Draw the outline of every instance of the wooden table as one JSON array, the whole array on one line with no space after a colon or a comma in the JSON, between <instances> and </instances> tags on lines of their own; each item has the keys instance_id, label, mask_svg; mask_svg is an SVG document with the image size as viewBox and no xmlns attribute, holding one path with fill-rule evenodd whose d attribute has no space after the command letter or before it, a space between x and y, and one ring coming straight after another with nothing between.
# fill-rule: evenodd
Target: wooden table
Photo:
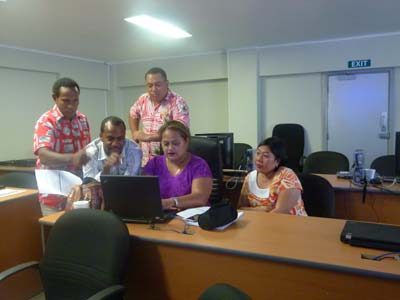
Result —
<instances>
[{"instance_id":1,"label":"wooden table","mask_svg":"<svg viewBox=\"0 0 400 300\"><path fill-rule=\"evenodd\" d=\"M365 196L365 200L363 203L363 191L362 187L352 184L350 180L336 178L336 175L316 174L323 177L329 181L335 190L336 217L343 219L347 219L386 223L390 223L400 225L400 184L391 185L386 182L378 188L372 187L368 187Z\"/></svg>"},{"instance_id":2,"label":"wooden table","mask_svg":"<svg viewBox=\"0 0 400 300\"><path fill-rule=\"evenodd\" d=\"M37 190L12 188L10 189L25 191L21 193L5 197L0 197L0 235L1 239L0 246L0 272L18 264L34 260L37 261L42 257L40 227L37 221L41 216L41 212L37 197ZM0 299L25 299L37 294L41 289L38 271L31 270L26 272L21 273L7 280L0 285Z\"/></svg>"},{"instance_id":3,"label":"wooden table","mask_svg":"<svg viewBox=\"0 0 400 300\"><path fill-rule=\"evenodd\" d=\"M11 172L21 172L34 173L35 171L35 167L18 167L14 166L0 165L0 176Z\"/></svg>"},{"instance_id":4,"label":"wooden table","mask_svg":"<svg viewBox=\"0 0 400 300\"><path fill-rule=\"evenodd\" d=\"M339 236L345 222L344 220L294 216L245 211L244 217L223 232L202 230L197 227L191 227L193 235L181 234L183 223L176 219L167 224L159 225L157 230L149 229L149 225L127 224L132 238L131 252L126 283L127 289L127 299L196 299L206 287L218 282L229 283L243 290L255 299L364 299L396 299L400 293L400 262L392 260L374 261L361 259L361 253L377 255L383 251L353 247L339 241ZM62 213L40 218L40 223L45 227L51 226Z\"/></svg>"}]
</instances>

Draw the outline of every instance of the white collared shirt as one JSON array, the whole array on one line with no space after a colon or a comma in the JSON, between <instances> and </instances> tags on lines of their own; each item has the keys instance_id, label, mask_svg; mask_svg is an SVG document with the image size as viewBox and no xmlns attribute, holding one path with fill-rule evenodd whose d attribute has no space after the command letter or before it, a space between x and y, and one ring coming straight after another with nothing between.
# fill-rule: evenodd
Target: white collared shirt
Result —
<instances>
[{"instance_id":1,"label":"white collared shirt","mask_svg":"<svg viewBox=\"0 0 400 300\"><path fill-rule=\"evenodd\" d=\"M139 175L140 173L141 164L142 156L142 151L138 144L133 141L129 139L125 139L124 145L121 154L121 158L120 163L110 168L110 175L128 175L126 176ZM86 150L87 153L90 158L90 160L87 164L83 166L83 178L90 177L100 181L100 176L103 170L104 165L108 157L104 150L104 145L100 138L97 138L87 145Z\"/></svg>"}]
</instances>

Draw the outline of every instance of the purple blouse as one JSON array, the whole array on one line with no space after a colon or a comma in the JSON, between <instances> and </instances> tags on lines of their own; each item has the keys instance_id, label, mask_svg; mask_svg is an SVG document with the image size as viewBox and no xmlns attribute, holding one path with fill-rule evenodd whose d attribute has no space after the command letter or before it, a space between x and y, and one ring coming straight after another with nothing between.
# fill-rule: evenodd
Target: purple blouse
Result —
<instances>
[{"instance_id":1,"label":"purple blouse","mask_svg":"<svg viewBox=\"0 0 400 300\"><path fill-rule=\"evenodd\" d=\"M199 157L192 154L190 160L186 166L179 175L173 176L169 171L166 164L166 159L165 155L155 157L149 161L143 169L143 173L147 175L159 176L161 198L163 199L191 194L192 190L192 181L197 178L212 178L212 174L206 161Z\"/></svg>"}]
</instances>

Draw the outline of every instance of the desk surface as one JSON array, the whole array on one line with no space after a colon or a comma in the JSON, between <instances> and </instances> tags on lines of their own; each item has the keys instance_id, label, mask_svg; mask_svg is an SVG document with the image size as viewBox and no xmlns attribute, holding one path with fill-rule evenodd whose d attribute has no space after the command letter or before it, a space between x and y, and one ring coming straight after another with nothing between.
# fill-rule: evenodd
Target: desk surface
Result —
<instances>
[{"instance_id":1,"label":"desk surface","mask_svg":"<svg viewBox=\"0 0 400 300\"><path fill-rule=\"evenodd\" d=\"M183 224L182 220L174 219L168 224L156 225L162 230L151 230L148 225L136 224L128 224L128 228L131 235L142 240L181 247L251 257L259 259L290 263L336 271L387 278L400 279L400 263L393 260L373 261L361 259L361 254L368 254L377 255L385 252L377 250L348 246L340 241L340 233L346 220L316 218L263 213L259 212L245 211L244 216L237 222L224 231L206 231L196 227L189 227L194 231L194 235L186 235L177 233L173 230L183 231ZM40 219L40 223L44 225L52 225L63 213L58 213Z\"/></svg>"},{"instance_id":2,"label":"desk surface","mask_svg":"<svg viewBox=\"0 0 400 300\"><path fill-rule=\"evenodd\" d=\"M0 165L0 171L3 172L33 172L35 171L35 167L20 167L16 166Z\"/></svg>"},{"instance_id":3,"label":"desk surface","mask_svg":"<svg viewBox=\"0 0 400 300\"><path fill-rule=\"evenodd\" d=\"M0 197L0 235L1 239L0 254L0 272L13 266L30 261L35 261L40 260L42 253L40 229L37 219L42 216L36 190L16 188L10 186L10 189L24 191L21 193L12 195L5 197ZM31 297L41 291L41 285L38 273L32 270L20 273L17 278L8 280L0 285L0 299L26 299Z\"/></svg>"},{"instance_id":4,"label":"desk surface","mask_svg":"<svg viewBox=\"0 0 400 300\"><path fill-rule=\"evenodd\" d=\"M20 199L25 197L37 195L38 191L37 190L21 188L9 187L5 187L14 190L23 191L20 193L8 196L2 197L0 197L0 204L5 202L8 201L16 201Z\"/></svg>"},{"instance_id":5,"label":"desk surface","mask_svg":"<svg viewBox=\"0 0 400 300\"><path fill-rule=\"evenodd\" d=\"M350 179L345 179L337 178L337 176L333 174L315 174L322 177L329 181L335 190L361 191L362 191L362 186L358 186L352 183ZM380 185L375 186L377 187L372 186L368 186L367 190L369 191L367 192L383 192L400 194L400 184L396 184L392 185L391 183L384 183Z\"/></svg>"}]
</instances>

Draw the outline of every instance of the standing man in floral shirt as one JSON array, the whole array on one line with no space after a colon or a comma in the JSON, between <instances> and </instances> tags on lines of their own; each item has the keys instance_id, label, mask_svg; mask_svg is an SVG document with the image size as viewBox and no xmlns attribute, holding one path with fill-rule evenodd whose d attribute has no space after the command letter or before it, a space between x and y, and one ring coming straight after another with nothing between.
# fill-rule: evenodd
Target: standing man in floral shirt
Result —
<instances>
[{"instance_id":1,"label":"standing man in floral shirt","mask_svg":"<svg viewBox=\"0 0 400 300\"><path fill-rule=\"evenodd\" d=\"M84 148L90 141L90 128L86 116L77 111L79 102L80 87L75 81L69 78L62 78L53 83L52 95L55 105L40 117L36 124L34 132L34 153L37 157L36 169L49 169L66 170L78 176L82 177L82 166L87 163L89 159ZM51 214L64 209L66 202L66 197L60 195L44 194L39 194L39 201L41 205L43 215Z\"/></svg>"},{"instance_id":2,"label":"standing man in floral shirt","mask_svg":"<svg viewBox=\"0 0 400 300\"><path fill-rule=\"evenodd\" d=\"M147 93L143 94L130 109L129 123L132 134L132 138L140 143L142 148L143 153L142 166L146 164L149 159L158 154L160 150L160 138L158 132L159 128L167 121L174 120L179 121L189 127L189 110L186 101L180 96L169 89L169 82L165 71L160 68L153 68L146 72L145 77ZM142 130L138 130L140 121L142 122Z\"/></svg>"}]
</instances>

